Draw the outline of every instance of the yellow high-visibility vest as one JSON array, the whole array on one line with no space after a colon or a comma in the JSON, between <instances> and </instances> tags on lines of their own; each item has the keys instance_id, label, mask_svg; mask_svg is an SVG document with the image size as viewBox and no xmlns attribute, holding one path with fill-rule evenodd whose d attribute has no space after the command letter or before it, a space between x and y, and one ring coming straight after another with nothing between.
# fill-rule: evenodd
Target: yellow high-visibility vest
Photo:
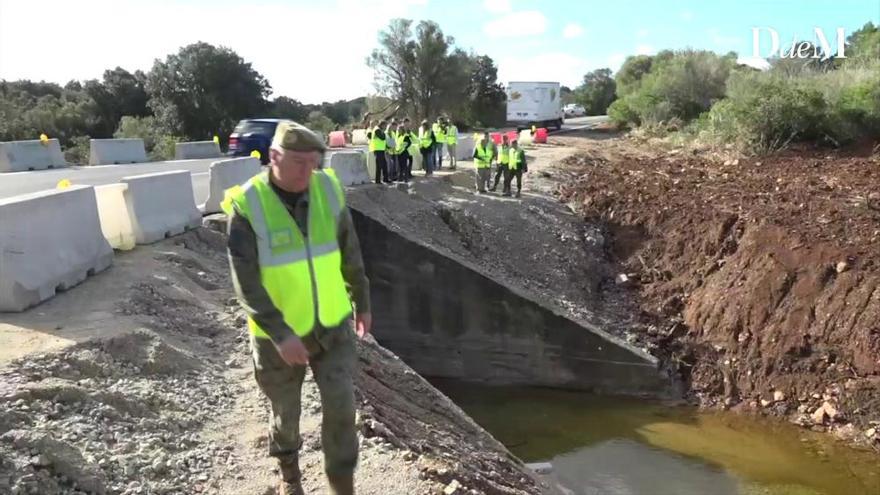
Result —
<instances>
[{"instance_id":1,"label":"yellow high-visibility vest","mask_svg":"<svg viewBox=\"0 0 880 495\"><path fill-rule=\"evenodd\" d=\"M352 314L352 305L342 273L342 260L337 238L338 217L345 206L344 192L333 170L318 170L312 173L309 186L308 233L307 239L281 200L271 187L267 173L262 173L252 178L242 186L236 186L226 191L222 209L230 216L235 209L248 220L256 235L261 281L274 305L281 311L285 322L297 336L303 337L312 332L318 323L326 328L336 327ZM267 333L250 317L247 324L251 333L258 338L269 338Z\"/></svg>"},{"instance_id":2,"label":"yellow high-visibility vest","mask_svg":"<svg viewBox=\"0 0 880 495\"><path fill-rule=\"evenodd\" d=\"M376 136L376 131L381 128L377 127L373 129L370 142L372 146L372 151L385 151L387 146L385 139L381 139Z\"/></svg>"},{"instance_id":3,"label":"yellow high-visibility vest","mask_svg":"<svg viewBox=\"0 0 880 495\"><path fill-rule=\"evenodd\" d=\"M474 158L476 168L489 168L491 161L493 157L493 150L492 145L487 143L487 147L484 149L481 143L477 143L475 147L476 155L475 160Z\"/></svg>"},{"instance_id":4,"label":"yellow high-visibility vest","mask_svg":"<svg viewBox=\"0 0 880 495\"><path fill-rule=\"evenodd\" d=\"M502 144L501 149L499 155L499 163L503 165L508 164L510 156L509 151L511 148L508 146Z\"/></svg>"}]
</instances>

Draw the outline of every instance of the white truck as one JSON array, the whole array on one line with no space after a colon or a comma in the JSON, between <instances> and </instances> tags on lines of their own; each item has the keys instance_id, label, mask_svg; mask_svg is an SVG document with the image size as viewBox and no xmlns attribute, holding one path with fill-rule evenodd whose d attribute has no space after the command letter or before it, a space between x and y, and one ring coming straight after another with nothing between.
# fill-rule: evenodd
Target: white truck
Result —
<instances>
[{"instance_id":1,"label":"white truck","mask_svg":"<svg viewBox=\"0 0 880 495\"><path fill-rule=\"evenodd\" d=\"M532 127L531 126L560 129L563 122L563 114L559 82L509 82L507 88L507 120L510 125L515 125L518 130Z\"/></svg>"}]
</instances>

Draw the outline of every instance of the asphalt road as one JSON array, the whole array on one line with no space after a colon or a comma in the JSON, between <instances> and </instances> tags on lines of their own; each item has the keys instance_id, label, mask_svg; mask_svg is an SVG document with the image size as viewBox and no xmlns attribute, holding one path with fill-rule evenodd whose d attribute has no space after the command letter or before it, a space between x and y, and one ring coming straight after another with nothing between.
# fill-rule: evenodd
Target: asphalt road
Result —
<instances>
[{"instance_id":1,"label":"asphalt road","mask_svg":"<svg viewBox=\"0 0 880 495\"><path fill-rule=\"evenodd\" d=\"M209 190L209 166L218 159L200 159L179 161L155 162L136 164L92 166L74 166L65 168L0 174L0 198L4 198L54 188L60 180L67 179L73 184L94 186L115 183L124 177L168 171L185 170L191 172L196 203L200 204L206 201Z\"/></svg>"},{"instance_id":2,"label":"asphalt road","mask_svg":"<svg viewBox=\"0 0 880 495\"><path fill-rule=\"evenodd\" d=\"M191 174L196 204L206 202L209 191L209 166L218 159L202 159L179 161L155 162L137 164L90 166L74 166L65 168L35 171L6 173L0 175L0 198L3 198L55 188L58 182L67 178L74 184L97 186L119 182L123 177L174 170L188 170ZM593 116L565 119L562 130L550 132L553 134L587 128L608 120L608 116Z\"/></svg>"},{"instance_id":3,"label":"asphalt road","mask_svg":"<svg viewBox=\"0 0 880 495\"><path fill-rule=\"evenodd\" d=\"M566 131L570 131L588 128L601 123L607 122L609 119L607 115L603 115L601 116L591 116L575 118L565 118L561 131L551 131L550 134L563 133Z\"/></svg>"}]
</instances>

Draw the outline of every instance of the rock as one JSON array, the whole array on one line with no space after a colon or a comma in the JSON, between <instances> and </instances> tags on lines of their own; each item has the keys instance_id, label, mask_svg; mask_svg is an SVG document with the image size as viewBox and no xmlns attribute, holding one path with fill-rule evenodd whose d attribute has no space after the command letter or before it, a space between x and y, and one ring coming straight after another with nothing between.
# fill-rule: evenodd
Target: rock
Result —
<instances>
[{"instance_id":1,"label":"rock","mask_svg":"<svg viewBox=\"0 0 880 495\"><path fill-rule=\"evenodd\" d=\"M774 402L765 399L761 399L761 406L765 408L771 405Z\"/></svg>"},{"instance_id":2,"label":"rock","mask_svg":"<svg viewBox=\"0 0 880 495\"><path fill-rule=\"evenodd\" d=\"M457 480L454 480L444 487L443 493L446 495L452 495L456 493L459 493L459 489L463 488Z\"/></svg>"},{"instance_id":3,"label":"rock","mask_svg":"<svg viewBox=\"0 0 880 495\"><path fill-rule=\"evenodd\" d=\"M526 466L533 471L538 474L544 475L549 474L553 472L553 467L551 463L547 462L541 463L534 463L526 464Z\"/></svg>"},{"instance_id":4,"label":"rock","mask_svg":"<svg viewBox=\"0 0 880 495\"><path fill-rule=\"evenodd\" d=\"M630 278L625 274L621 273L616 276L615 281L617 285L629 285L630 283Z\"/></svg>"},{"instance_id":5,"label":"rock","mask_svg":"<svg viewBox=\"0 0 880 495\"><path fill-rule=\"evenodd\" d=\"M798 406L797 411L802 414L806 413L808 409L808 407L806 404L802 404Z\"/></svg>"},{"instance_id":6,"label":"rock","mask_svg":"<svg viewBox=\"0 0 880 495\"><path fill-rule=\"evenodd\" d=\"M877 433L877 429L873 428L871 428L865 431L865 436L870 439L872 439L876 434Z\"/></svg>"},{"instance_id":7,"label":"rock","mask_svg":"<svg viewBox=\"0 0 880 495\"><path fill-rule=\"evenodd\" d=\"M785 395L782 391L778 390L776 390L775 392L774 390L773 400L776 402L781 402L787 399Z\"/></svg>"},{"instance_id":8,"label":"rock","mask_svg":"<svg viewBox=\"0 0 880 495\"><path fill-rule=\"evenodd\" d=\"M811 418L815 424L819 425L824 424L826 417L826 413L823 407L819 407L811 414Z\"/></svg>"},{"instance_id":9,"label":"rock","mask_svg":"<svg viewBox=\"0 0 880 495\"><path fill-rule=\"evenodd\" d=\"M849 266L849 264L845 261L841 261L836 264L836 271L839 275L840 274L848 270Z\"/></svg>"},{"instance_id":10,"label":"rock","mask_svg":"<svg viewBox=\"0 0 880 495\"><path fill-rule=\"evenodd\" d=\"M838 418L840 414L838 410L831 402L825 401L822 406L823 409L830 419L833 421Z\"/></svg>"}]
</instances>

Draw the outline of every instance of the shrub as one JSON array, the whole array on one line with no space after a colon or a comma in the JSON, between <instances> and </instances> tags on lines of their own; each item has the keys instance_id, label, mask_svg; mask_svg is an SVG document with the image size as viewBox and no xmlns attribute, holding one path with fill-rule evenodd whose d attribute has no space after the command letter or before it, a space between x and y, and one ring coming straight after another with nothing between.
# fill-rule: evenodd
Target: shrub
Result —
<instances>
[{"instance_id":1,"label":"shrub","mask_svg":"<svg viewBox=\"0 0 880 495\"><path fill-rule=\"evenodd\" d=\"M686 122L697 117L724 96L726 82L735 63L733 54L721 56L709 51L686 50L677 52L664 52L653 59L650 64L640 58L641 63L634 65L643 71L646 66L650 70L636 81L627 80L624 84L627 89L625 96L610 106L609 115L617 124L662 126L671 121ZM630 80L636 76L629 73L619 73L618 77L627 76Z\"/></svg>"},{"instance_id":2,"label":"shrub","mask_svg":"<svg viewBox=\"0 0 880 495\"><path fill-rule=\"evenodd\" d=\"M863 138L880 134L880 73L874 68L844 69L829 71L803 72L796 76L783 72L771 71L760 73L737 73L730 79L726 98L716 103L708 113L694 124L693 128L700 137L719 144L731 143L744 153L758 154L776 151L795 141L812 141L825 142L839 146Z\"/></svg>"},{"instance_id":3,"label":"shrub","mask_svg":"<svg viewBox=\"0 0 880 495\"><path fill-rule=\"evenodd\" d=\"M144 145L149 158L154 161L162 161L172 159L175 153L175 144L183 140L178 137L168 135L161 130L156 120L152 117L141 117L123 116L117 130L113 136L117 138L140 138L144 140Z\"/></svg>"}]
</instances>

